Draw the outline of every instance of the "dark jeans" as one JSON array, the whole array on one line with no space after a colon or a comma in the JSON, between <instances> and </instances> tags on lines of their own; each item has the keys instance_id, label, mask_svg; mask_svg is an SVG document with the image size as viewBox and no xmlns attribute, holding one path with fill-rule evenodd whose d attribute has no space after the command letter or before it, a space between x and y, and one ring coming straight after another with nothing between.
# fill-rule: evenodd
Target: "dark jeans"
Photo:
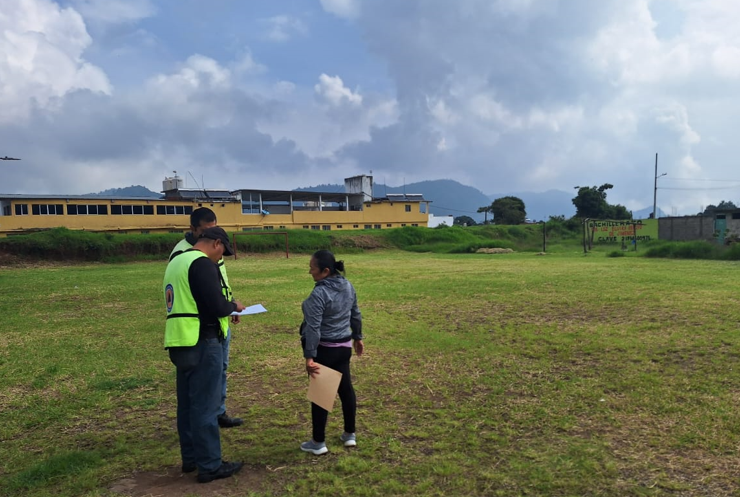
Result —
<instances>
[{"instance_id":1,"label":"dark jeans","mask_svg":"<svg viewBox=\"0 0 740 497\"><path fill-rule=\"evenodd\" d=\"M196 464L200 472L214 471L220 467L222 461L219 429L217 418L221 397L221 388L223 368L223 345L217 338L201 339L194 347L174 347L169 349L170 361L176 366L177 400L177 424L183 464Z\"/></svg>"},{"instance_id":2,"label":"dark jeans","mask_svg":"<svg viewBox=\"0 0 740 497\"><path fill-rule=\"evenodd\" d=\"M230 327L227 331L226 338L222 341L223 355L222 386L221 397L221 401L219 409L218 415L226 414L226 408L225 404L227 392L227 370L229 362L229 354L231 335Z\"/></svg>"},{"instance_id":3,"label":"dark jeans","mask_svg":"<svg viewBox=\"0 0 740 497\"><path fill-rule=\"evenodd\" d=\"M350 360L352 353L352 349L348 347L330 347L318 346L317 355L314 361L320 364L339 371L342 375L338 391L341 402L344 421L344 432L355 433L356 407L356 398L351 379L350 368ZM325 441L325 430L328 417L328 411L312 403L311 407L313 431L313 440L320 443Z\"/></svg>"}]
</instances>

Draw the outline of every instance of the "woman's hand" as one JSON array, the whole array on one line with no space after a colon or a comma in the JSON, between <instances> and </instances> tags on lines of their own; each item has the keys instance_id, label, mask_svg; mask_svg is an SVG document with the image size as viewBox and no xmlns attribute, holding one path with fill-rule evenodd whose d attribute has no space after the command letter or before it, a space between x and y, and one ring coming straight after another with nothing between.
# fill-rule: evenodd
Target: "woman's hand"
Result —
<instances>
[{"instance_id":1,"label":"woman's hand","mask_svg":"<svg viewBox=\"0 0 740 497\"><path fill-rule=\"evenodd\" d=\"M314 377L319 374L320 365L314 362L313 358L307 358L306 361L306 371L310 377Z\"/></svg>"},{"instance_id":2,"label":"woman's hand","mask_svg":"<svg viewBox=\"0 0 740 497\"><path fill-rule=\"evenodd\" d=\"M354 340L353 344L354 350L355 352L358 357L362 355L364 351L364 344L362 340Z\"/></svg>"}]
</instances>

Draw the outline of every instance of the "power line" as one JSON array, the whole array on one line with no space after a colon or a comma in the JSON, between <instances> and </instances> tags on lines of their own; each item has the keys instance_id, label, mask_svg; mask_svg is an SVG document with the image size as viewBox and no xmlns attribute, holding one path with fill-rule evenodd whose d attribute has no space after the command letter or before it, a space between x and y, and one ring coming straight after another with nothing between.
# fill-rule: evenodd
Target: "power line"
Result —
<instances>
[{"instance_id":1,"label":"power line","mask_svg":"<svg viewBox=\"0 0 740 497\"><path fill-rule=\"evenodd\" d=\"M740 188L740 185L736 185L732 186L723 187L703 188L692 188L688 187L684 188L680 187L660 187L657 189L666 190L671 190L694 191L702 191L719 190L723 190L736 189Z\"/></svg>"},{"instance_id":2,"label":"power line","mask_svg":"<svg viewBox=\"0 0 740 497\"><path fill-rule=\"evenodd\" d=\"M740 180L717 179L697 178L679 178L667 176L664 181L672 180L691 181L695 181L718 182L740 182Z\"/></svg>"},{"instance_id":3,"label":"power line","mask_svg":"<svg viewBox=\"0 0 740 497\"><path fill-rule=\"evenodd\" d=\"M436 208L437 208L451 211L464 213L473 214L478 214L478 212L469 211L454 209L438 205L434 205L429 207L431 208L429 209Z\"/></svg>"}]
</instances>

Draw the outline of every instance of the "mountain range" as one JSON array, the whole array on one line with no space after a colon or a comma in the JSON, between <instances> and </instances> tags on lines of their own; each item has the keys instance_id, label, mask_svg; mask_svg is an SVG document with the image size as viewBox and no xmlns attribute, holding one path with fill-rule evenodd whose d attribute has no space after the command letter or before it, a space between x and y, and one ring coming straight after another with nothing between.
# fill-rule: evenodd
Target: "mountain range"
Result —
<instances>
[{"instance_id":1,"label":"mountain range","mask_svg":"<svg viewBox=\"0 0 740 497\"><path fill-rule=\"evenodd\" d=\"M490 205L495 199L507 196L516 196L524 202L528 218L537 221L547 220L551 216L563 216L569 218L575 215L575 207L572 201L575 194L558 190L550 190L543 192L520 192L500 193L487 195L475 188L450 179L442 179L411 183L397 188L376 182L373 186L373 196L380 197L393 193L423 194L424 198L431 201L430 212L436 216L468 216L479 222L484 221L484 215L476 211L481 207ZM115 188L89 194L87 196L113 196L162 198L162 194L152 191L141 185L133 185L125 188ZM299 191L344 192L344 184L322 184L315 186L295 189ZM634 219L646 219L652 211L652 206L633 212ZM665 217L663 211L658 210L658 217Z\"/></svg>"}]
</instances>

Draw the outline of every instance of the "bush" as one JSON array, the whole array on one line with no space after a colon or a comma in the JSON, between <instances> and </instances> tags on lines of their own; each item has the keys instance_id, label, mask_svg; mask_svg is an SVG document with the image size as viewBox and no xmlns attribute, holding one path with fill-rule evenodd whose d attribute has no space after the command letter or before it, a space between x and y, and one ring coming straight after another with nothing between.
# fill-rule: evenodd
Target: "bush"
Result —
<instances>
[{"instance_id":1,"label":"bush","mask_svg":"<svg viewBox=\"0 0 740 497\"><path fill-rule=\"evenodd\" d=\"M616 257L624 257L625 255L623 251L619 250L614 250L612 251L607 253L606 256L609 257L615 258Z\"/></svg>"},{"instance_id":2,"label":"bush","mask_svg":"<svg viewBox=\"0 0 740 497\"><path fill-rule=\"evenodd\" d=\"M671 242L655 241L650 243L644 257L676 258L689 259L722 259L724 254L722 248L715 243L705 241Z\"/></svg>"}]
</instances>

